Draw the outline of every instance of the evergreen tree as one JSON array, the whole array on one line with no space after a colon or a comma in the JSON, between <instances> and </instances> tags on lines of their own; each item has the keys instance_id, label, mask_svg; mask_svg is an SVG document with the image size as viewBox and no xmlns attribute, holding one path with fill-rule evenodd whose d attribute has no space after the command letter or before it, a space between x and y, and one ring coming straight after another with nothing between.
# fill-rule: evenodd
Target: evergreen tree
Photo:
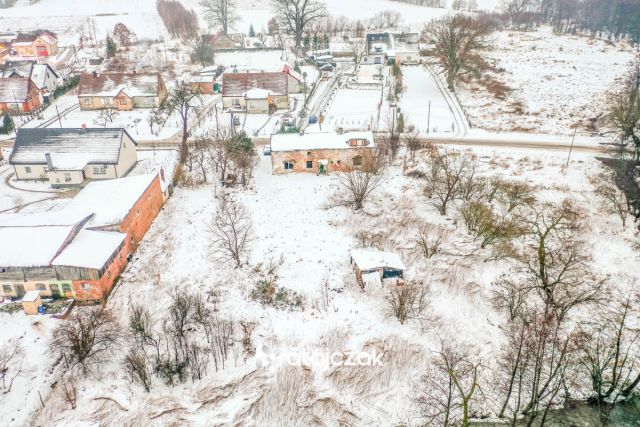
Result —
<instances>
[{"instance_id":1,"label":"evergreen tree","mask_svg":"<svg viewBox=\"0 0 640 427\"><path fill-rule=\"evenodd\" d=\"M0 121L0 134L8 134L14 129L14 125L12 120L8 113L5 113L1 116Z\"/></svg>"},{"instance_id":2,"label":"evergreen tree","mask_svg":"<svg viewBox=\"0 0 640 427\"><path fill-rule=\"evenodd\" d=\"M249 30L249 37L255 37L256 35L253 25L251 23Z\"/></svg>"},{"instance_id":3,"label":"evergreen tree","mask_svg":"<svg viewBox=\"0 0 640 427\"><path fill-rule=\"evenodd\" d=\"M116 44L113 39L109 36L107 36L106 40L107 58L111 58L115 56L117 51L117 48Z\"/></svg>"}]
</instances>

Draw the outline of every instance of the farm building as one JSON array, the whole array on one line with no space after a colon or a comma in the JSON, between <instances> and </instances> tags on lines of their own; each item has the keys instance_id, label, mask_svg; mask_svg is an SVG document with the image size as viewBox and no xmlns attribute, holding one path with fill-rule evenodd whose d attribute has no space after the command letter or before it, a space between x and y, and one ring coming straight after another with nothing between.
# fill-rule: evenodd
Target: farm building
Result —
<instances>
[{"instance_id":1,"label":"farm building","mask_svg":"<svg viewBox=\"0 0 640 427\"><path fill-rule=\"evenodd\" d=\"M248 113L269 113L281 109L288 109L289 106L288 91L289 79L288 74L281 72L259 72L255 73L245 72L232 73L223 73L223 86L222 91L224 108L228 109L232 108L244 110Z\"/></svg>"},{"instance_id":2,"label":"farm building","mask_svg":"<svg viewBox=\"0 0 640 427\"><path fill-rule=\"evenodd\" d=\"M10 50L14 52L16 57L28 58L32 57L41 58L45 58L51 56L55 56L58 52L58 41L55 35L48 31L44 31L39 33L25 34L19 34L11 41Z\"/></svg>"},{"instance_id":3,"label":"farm building","mask_svg":"<svg viewBox=\"0 0 640 427\"><path fill-rule=\"evenodd\" d=\"M161 106L167 97L167 90L163 80L159 73L106 73L102 74L94 72L81 74L80 79L78 93L80 108L84 110L114 109L124 111L129 111L135 108L157 108Z\"/></svg>"},{"instance_id":4,"label":"farm building","mask_svg":"<svg viewBox=\"0 0 640 427\"><path fill-rule=\"evenodd\" d=\"M18 77L14 78L0 78L0 112L9 112L13 114L25 114L34 112L42 106L43 100L42 93L31 79L27 77Z\"/></svg>"},{"instance_id":5,"label":"farm building","mask_svg":"<svg viewBox=\"0 0 640 427\"><path fill-rule=\"evenodd\" d=\"M366 39L365 54L362 59L363 64L386 64L391 60L399 65L409 63L417 63L421 62L419 52L419 34L415 33L391 33L385 32L383 33L370 33L366 35Z\"/></svg>"},{"instance_id":6,"label":"farm building","mask_svg":"<svg viewBox=\"0 0 640 427\"><path fill-rule=\"evenodd\" d=\"M365 157L374 153L375 144L372 132L349 132L340 134L335 132L325 132L323 133L299 134L276 134L271 136L270 149L271 147L272 172L276 174L292 172L324 174L335 171L344 171L361 166Z\"/></svg>"},{"instance_id":7,"label":"farm building","mask_svg":"<svg viewBox=\"0 0 640 427\"><path fill-rule=\"evenodd\" d=\"M9 158L9 163L14 167L16 180L48 180L53 188L81 186L88 180L100 180L121 178L127 175L137 162L136 142L123 128L61 128L23 128L18 130L12 153Z\"/></svg>"},{"instance_id":8,"label":"farm building","mask_svg":"<svg viewBox=\"0 0 640 427\"><path fill-rule=\"evenodd\" d=\"M204 43L209 45L215 50L227 50L242 49L244 46L244 34L240 33L236 33L228 34L221 33L215 34L202 35Z\"/></svg>"},{"instance_id":9,"label":"farm building","mask_svg":"<svg viewBox=\"0 0 640 427\"><path fill-rule=\"evenodd\" d=\"M378 282L387 279L393 279L400 280L403 278L405 267L402 261L398 255L394 253L370 248L364 248L360 249L355 249L351 250L351 263L354 269L358 283L364 286L365 283Z\"/></svg>"},{"instance_id":10,"label":"farm building","mask_svg":"<svg viewBox=\"0 0 640 427\"><path fill-rule=\"evenodd\" d=\"M30 214L0 214L0 239L4 244L0 246L0 294L6 298L21 298L29 291L39 291L42 297L67 297L89 302L103 300L108 295L132 254L162 207L167 196L163 170L158 173L92 183L83 190L61 211Z\"/></svg>"}]
</instances>

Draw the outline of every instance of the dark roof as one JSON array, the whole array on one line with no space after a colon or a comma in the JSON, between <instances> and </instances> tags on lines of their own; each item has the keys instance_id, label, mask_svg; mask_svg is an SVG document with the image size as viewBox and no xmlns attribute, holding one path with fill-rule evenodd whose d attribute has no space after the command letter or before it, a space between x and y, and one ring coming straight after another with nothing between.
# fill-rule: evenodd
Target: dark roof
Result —
<instances>
[{"instance_id":1,"label":"dark roof","mask_svg":"<svg viewBox=\"0 0 640 427\"><path fill-rule=\"evenodd\" d=\"M28 97L30 78L4 78L0 79L0 102L7 103L24 102Z\"/></svg>"},{"instance_id":2,"label":"dark roof","mask_svg":"<svg viewBox=\"0 0 640 427\"><path fill-rule=\"evenodd\" d=\"M0 77L6 78L9 77L31 77L32 70L34 65L34 61L7 61L5 65L0 65Z\"/></svg>"},{"instance_id":3,"label":"dark roof","mask_svg":"<svg viewBox=\"0 0 640 427\"><path fill-rule=\"evenodd\" d=\"M72 158L77 158L85 163L118 164L121 143L124 133L136 144L137 144L124 128L64 128L60 129L52 128L22 128L18 130L10 160L10 164L46 164L45 154L48 153L59 160L60 164L67 163L75 163Z\"/></svg>"},{"instance_id":4,"label":"dark roof","mask_svg":"<svg viewBox=\"0 0 640 427\"><path fill-rule=\"evenodd\" d=\"M247 91L253 89L261 89L268 90L277 95L288 95L288 85L287 74L280 72L261 72L259 73L225 73L223 76L223 96L244 96Z\"/></svg>"},{"instance_id":5,"label":"dark roof","mask_svg":"<svg viewBox=\"0 0 640 427\"><path fill-rule=\"evenodd\" d=\"M122 89L129 97L144 96L157 96L159 92L161 78L159 73L85 73L81 75L79 83L79 95L98 96L116 96Z\"/></svg>"}]
</instances>

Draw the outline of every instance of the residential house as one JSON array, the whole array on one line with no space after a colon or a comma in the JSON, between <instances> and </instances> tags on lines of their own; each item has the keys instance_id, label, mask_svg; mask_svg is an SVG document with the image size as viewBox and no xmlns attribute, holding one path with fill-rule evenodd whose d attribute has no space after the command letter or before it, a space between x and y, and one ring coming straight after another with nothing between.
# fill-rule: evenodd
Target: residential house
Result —
<instances>
[{"instance_id":1,"label":"residential house","mask_svg":"<svg viewBox=\"0 0 640 427\"><path fill-rule=\"evenodd\" d=\"M223 73L223 82L222 91L224 108L242 109L248 113L271 113L280 109L288 109L289 105L288 91L289 81L288 74L281 72L258 72L256 73L244 72Z\"/></svg>"},{"instance_id":2,"label":"residential house","mask_svg":"<svg viewBox=\"0 0 640 427\"><path fill-rule=\"evenodd\" d=\"M42 297L67 297L86 302L97 302L105 299L162 207L167 195L163 169L154 174L91 183L83 190L61 211L26 214L0 214L0 271L0 295L6 298L22 298L30 291L39 291Z\"/></svg>"},{"instance_id":3,"label":"residential house","mask_svg":"<svg viewBox=\"0 0 640 427\"><path fill-rule=\"evenodd\" d=\"M16 56L25 58L30 57L45 58L51 56L55 56L58 52L58 41L56 37L52 32L44 31L39 33L23 34L18 34L16 38L11 41L11 50L14 51Z\"/></svg>"},{"instance_id":4,"label":"residential house","mask_svg":"<svg viewBox=\"0 0 640 427\"><path fill-rule=\"evenodd\" d=\"M366 40L365 53L362 58L362 63L367 64L386 64L392 61L398 64L417 63L421 62L419 46L419 34L415 33L385 33L370 33L366 35Z\"/></svg>"},{"instance_id":5,"label":"residential house","mask_svg":"<svg viewBox=\"0 0 640 427\"><path fill-rule=\"evenodd\" d=\"M166 87L162 78L159 73L107 73L101 74L94 72L92 73L85 73L80 76L78 95L81 110L95 110L111 108L122 111L129 111L135 108L159 108L168 96Z\"/></svg>"},{"instance_id":6,"label":"residential house","mask_svg":"<svg viewBox=\"0 0 640 427\"><path fill-rule=\"evenodd\" d=\"M236 33L228 34L221 33L217 34L204 35L202 36L205 43L211 46L215 50L227 50L244 49L244 35L240 33Z\"/></svg>"},{"instance_id":7,"label":"residential house","mask_svg":"<svg viewBox=\"0 0 640 427\"><path fill-rule=\"evenodd\" d=\"M395 253L379 250L372 248L363 248L361 249L355 249L351 250L351 261L358 283L363 287L367 285L379 284L387 279L392 279L398 284L402 283L405 267L399 256Z\"/></svg>"},{"instance_id":8,"label":"residential house","mask_svg":"<svg viewBox=\"0 0 640 427\"><path fill-rule=\"evenodd\" d=\"M57 88L61 80L59 75L49 64L43 63L42 64L32 60L22 60L20 61L8 61L2 66L0 66L0 78L30 78L43 95L47 96Z\"/></svg>"},{"instance_id":9,"label":"residential house","mask_svg":"<svg viewBox=\"0 0 640 427\"><path fill-rule=\"evenodd\" d=\"M43 100L42 93L31 79L27 77L19 77L15 78L0 79L0 112L9 112L12 114L24 114L31 113L37 110L42 106Z\"/></svg>"},{"instance_id":10,"label":"residential house","mask_svg":"<svg viewBox=\"0 0 640 427\"><path fill-rule=\"evenodd\" d=\"M373 155L375 148L375 144L372 132L354 132L340 133L332 132L301 134L278 134L272 135L270 145L271 151L272 173L277 174L293 172L306 173L324 174L336 171L347 171L362 166L367 157Z\"/></svg>"},{"instance_id":11,"label":"residential house","mask_svg":"<svg viewBox=\"0 0 640 427\"><path fill-rule=\"evenodd\" d=\"M97 128L22 128L18 130L9 163L13 166L17 180L48 180L53 188L82 186L87 180L103 180L121 178L127 175L137 162L136 142L124 128Z\"/></svg>"}]
</instances>

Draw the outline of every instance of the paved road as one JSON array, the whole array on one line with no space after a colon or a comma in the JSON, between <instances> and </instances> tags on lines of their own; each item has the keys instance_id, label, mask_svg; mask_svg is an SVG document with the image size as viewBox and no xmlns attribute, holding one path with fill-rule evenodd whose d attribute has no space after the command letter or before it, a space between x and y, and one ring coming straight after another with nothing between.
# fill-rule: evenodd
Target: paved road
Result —
<instances>
[{"instance_id":1,"label":"paved road","mask_svg":"<svg viewBox=\"0 0 640 427\"><path fill-rule=\"evenodd\" d=\"M552 141L518 140L484 139L471 138L467 137L463 138L451 137L435 137L422 139L423 144L429 142L442 145L452 145L474 147L481 147L505 149L526 149L552 151L563 151L568 152L571 148L571 144L564 141ZM579 143L574 143L572 152L579 152L599 154L603 152L604 146Z\"/></svg>"}]
</instances>

